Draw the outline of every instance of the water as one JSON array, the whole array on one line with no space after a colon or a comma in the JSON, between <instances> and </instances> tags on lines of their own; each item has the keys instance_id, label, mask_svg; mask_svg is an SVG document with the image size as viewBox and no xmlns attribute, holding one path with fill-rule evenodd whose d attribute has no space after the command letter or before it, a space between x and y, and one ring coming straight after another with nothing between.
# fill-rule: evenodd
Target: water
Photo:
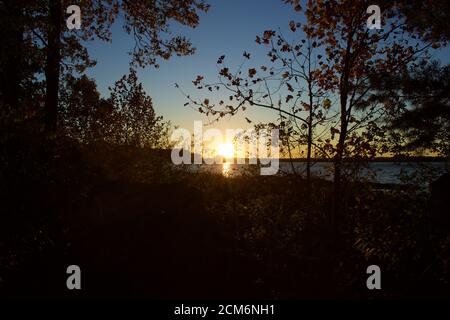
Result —
<instances>
[{"instance_id":1,"label":"water","mask_svg":"<svg viewBox=\"0 0 450 320\"><path fill-rule=\"evenodd\" d=\"M422 184L427 183L435 179L445 172L445 162L371 162L366 166L355 172L354 171L352 176L358 179L364 179L373 182L385 184L398 184L411 183ZM244 164L222 163L224 164L206 165L190 165L190 171L206 171L210 172L221 173L226 176L234 176L247 173L254 174L259 174L259 169L254 166ZM317 162L311 168L311 175L328 180L332 180L333 174L333 164L330 162ZM306 175L306 162L296 162L292 163L286 162L279 162L279 174L293 174L294 170L299 175Z\"/></svg>"}]
</instances>

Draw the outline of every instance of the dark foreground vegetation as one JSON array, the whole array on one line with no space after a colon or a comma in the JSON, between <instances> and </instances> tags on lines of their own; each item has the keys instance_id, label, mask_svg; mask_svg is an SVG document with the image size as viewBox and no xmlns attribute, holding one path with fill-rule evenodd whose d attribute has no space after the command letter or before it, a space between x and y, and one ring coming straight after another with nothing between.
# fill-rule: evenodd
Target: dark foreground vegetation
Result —
<instances>
[{"instance_id":1,"label":"dark foreground vegetation","mask_svg":"<svg viewBox=\"0 0 450 320\"><path fill-rule=\"evenodd\" d=\"M231 178L205 173L188 173L172 170L166 153L127 147L114 147L108 144L82 145L69 139L51 139L42 135L8 141L1 147L2 169L0 228L0 291L2 296L40 297L144 297L161 299L170 298L274 298L278 299L315 298L385 298L444 297L450 294L449 272L450 246L449 227L431 220L429 193L420 189L404 192L400 189L383 192L373 190L365 183L346 183L344 223L338 240L331 236L328 219L331 203L331 184L314 179L310 196L306 195L304 181L295 177L267 177L246 175ZM82 272L82 290L69 291L66 287L66 267L72 264L80 265ZM377 263L382 269L382 290L368 290L366 286L366 267Z\"/></svg>"}]
</instances>

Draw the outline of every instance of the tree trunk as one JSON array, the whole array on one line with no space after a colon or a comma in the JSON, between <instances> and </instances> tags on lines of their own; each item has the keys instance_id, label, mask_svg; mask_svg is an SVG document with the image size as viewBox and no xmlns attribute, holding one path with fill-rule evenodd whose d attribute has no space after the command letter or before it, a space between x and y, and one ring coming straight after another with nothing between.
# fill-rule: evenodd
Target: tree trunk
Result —
<instances>
[{"instance_id":1,"label":"tree trunk","mask_svg":"<svg viewBox=\"0 0 450 320\"><path fill-rule=\"evenodd\" d=\"M347 92L344 85L344 93L341 97L341 108L340 125L339 140L337 146L336 154L334 160L334 170L333 193L333 204L331 218L331 224L336 237L339 233L340 223L342 211L341 204L343 194L342 189L342 172L343 158L345 147L345 143L347 132Z\"/></svg>"},{"instance_id":2,"label":"tree trunk","mask_svg":"<svg viewBox=\"0 0 450 320\"><path fill-rule=\"evenodd\" d=\"M61 62L61 32L62 8L60 0L49 0L49 23L47 52L45 72L46 82L46 97L44 113L45 113L45 126L47 131L54 132L57 127L57 119L59 99L58 93L59 89L60 66Z\"/></svg>"},{"instance_id":3,"label":"tree trunk","mask_svg":"<svg viewBox=\"0 0 450 320\"><path fill-rule=\"evenodd\" d=\"M333 185L332 210L330 222L335 236L338 232L339 228L340 209L341 187L341 182L342 176L341 178L342 172L341 174L342 166L342 155L336 154L334 161L334 170Z\"/></svg>"},{"instance_id":4,"label":"tree trunk","mask_svg":"<svg viewBox=\"0 0 450 320\"><path fill-rule=\"evenodd\" d=\"M312 117L313 119L313 107L312 96L310 93L310 108L308 126L308 130L307 151L307 169L306 167L307 173L306 177L307 181L307 198L310 199L312 190L311 189L312 184L311 181L311 161L312 139L312 128L313 122Z\"/></svg>"},{"instance_id":5,"label":"tree trunk","mask_svg":"<svg viewBox=\"0 0 450 320\"><path fill-rule=\"evenodd\" d=\"M19 4L14 0L4 2L4 11L1 15L6 15L7 23L5 23L6 30L2 30L6 37L4 40L6 41L5 46L2 51L2 59L4 55L4 61L2 61L2 65L4 72L1 76L1 94L4 103L14 109L18 108L21 89L20 83L22 78L23 64L22 65L23 44L23 36L24 30L23 25L22 10Z\"/></svg>"},{"instance_id":6,"label":"tree trunk","mask_svg":"<svg viewBox=\"0 0 450 320\"><path fill-rule=\"evenodd\" d=\"M311 191L312 193L311 186L311 155L312 139L313 127L312 129L313 121L313 115L314 111L313 108L313 96L312 81L313 83L311 68L311 46L308 40L309 47L308 45L308 83L309 105L309 111L308 128L307 151L307 198L309 202L312 196Z\"/></svg>"},{"instance_id":7,"label":"tree trunk","mask_svg":"<svg viewBox=\"0 0 450 320\"><path fill-rule=\"evenodd\" d=\"M308 192L311 192L311 160L312 140L312 124L310 123L308 130L308 137L307 156L307 176Z\"/></svg>"},{"instance_id":8,"label":"tree trunk","mask_svg":"<svg viewBox=\"0 0 450 320\"><path fill-rule=\"evenodd\" d=\"M345 149L345 143L347 135L348 116L347 111L347 106L349 87L349 78L352 62L351 53L353 30L348 37L346 51L343 66L343 71L340 80L339 90L340 100L340 125L339 140L337 146L336 154L334 160L334 175L332 205L331 219L330 220L334 235L337 240L339 233L342 212L341 203L343 194L342 189L342 173L343 157Z\"/></svg>"}]
</instances>

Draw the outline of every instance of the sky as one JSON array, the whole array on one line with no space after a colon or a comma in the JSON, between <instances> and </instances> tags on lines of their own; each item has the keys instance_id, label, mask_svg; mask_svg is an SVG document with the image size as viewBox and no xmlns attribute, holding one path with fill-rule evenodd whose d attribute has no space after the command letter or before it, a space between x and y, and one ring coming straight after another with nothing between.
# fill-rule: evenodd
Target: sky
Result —
<instances>
[{"instance_id":1,"label":"sky","mask_svg":"<svg viewBox=\"0 0 450 320\"><path fill-rule=\"evenodd\" d=\"M256 35L261 35L264 30L282 28L288 30L288 24L290 20L300 20L299 16L289 5L285 5L281 0L219 0L209 1L211 7L207 14L201 14L200 23L198 27L194 29L174 25L172 29L174 34L180 33L187 36L196 48L196 55L181 57L174 57L167 61L161 61L159 69L148 67L138 72L139 79L143 84L146 91L152 98L156 112L175 125L192 130L194 120L201 120L208 121L201 114L188 107L182 106L187 100L174 84L177 83L184 92L198 98L204 98L206 93L198 90L193 86L192 81L200 74L205 76L206 80L216 81L218 74L216 64L217 58L225 53L227 64L237 66L244 60L242 55L244 51L252 53L252 64L259 65L266 59L265 55L267 50L255 43ZM112 43L105 43L98 41L90 42L87 46L91 57L97 61L97 65L88 71L88 75L96 79L99 90L103 96L108 96L108 88L123 75L128 72L130 58L127 53L133 46L133 39L122 30L120 23L116 23L113 27ZM251 113L236 115L231 119L225 118L213 126L223 129L228 128L246 128L250 125L245 121L245 116L249 117L256 122L269 120L273 114L271 111L250 112Z\"/></svg>"},{"instance_id":2,"label":"sky","mask_svg":"<svg viewBox=\"0 0 450 320\"><path fill-rule=\"evenodd\" d=\"M264 30L280 30L289 36L288 25L291 20L303 22L303 13L295 12L290 5L284 4L282 0L210 0L211 8L206 14L201 13L199 26L194 29L176 25L171 26L173 33L187 36L196 48L196 52L193 56L179 57L174 56L169 60L160 62L160 68L156 69L152 67L138 70L139 78L148 94L152 97L156 113L163 116L165 120L169 120L175 125L192 131L194 120L203 120L205 124L209 121L197 111L183 105L187 100L175 86L176 82L184 92L195 98L207 98L207 92L196 90L191 81L198 75L203 75L208 82L216 82L218 73L216 63L218 57L224 54L226 58L226 64L230 66L237 66L244 61L242 54L246 51L252 54L252 65L258 66L267 62L266 54L268 49L255 43L256 35L261 35ZM133 39L122 30L120 20L114 24L112 31L112 43L106 43L99 41L94 41L87 44L90 56L97 61L97 65L88 71L88 75L97 81L99 91L105 97L109 95L108 87L128 72L130 57L127 52L133 48ZM220 129L248 128L250 125L246 122L245 117L249 117L255 122L261 122L273 120L276 116L271 110L249 109L244 113L239 113L231 118L224 118L213 126ZM446 48L435 53L435 57L445 62L450 62L450 49Z\"/></svg>"}]
</instances>

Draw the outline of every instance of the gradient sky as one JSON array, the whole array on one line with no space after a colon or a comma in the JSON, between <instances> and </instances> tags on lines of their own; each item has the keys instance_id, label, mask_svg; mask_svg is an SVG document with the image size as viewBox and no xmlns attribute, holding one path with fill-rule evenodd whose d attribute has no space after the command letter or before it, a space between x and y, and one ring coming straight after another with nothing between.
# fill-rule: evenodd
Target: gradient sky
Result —
<instances>
[{"instance_id":1,"label":"gradient sky","mask_svg":"<svg viewBox=\"0 0 450 320\"><path fill-rule=\"evenodd\" d=\"M152 97L156 112L174 124L192 130L194 120L208 120L199 113L182 105L187 101L182 94L173 84L178 83L185 93L198 98L205 98L206 92L195 89L192 82L200 73L213 83L217 78L216 62L218 57L225 53L227 66L236 67L243 61L242 52L246 51L252 54L252 65L258 66L267 62L266 54L267 50L255 43L255 37L262 34L264 30L280 30L290 37L288 26L289 20L302 21L304 14L295 12L290 5L284 4L282 0L210 0L211 7L207 14L201 14L200 25L194 29L174 25L172 29L174 34L180 33L190 38L197 51L195 55L186 57L174 57L167 61L161 61L159 69L148 67L138 72L139 78L148 94ZM100 91L103 96L108 96L108 88L123 75L128 73L130 56L126 53L133 47L133 39L123 31L119 20L113 27L113 38L112 43L105 43L98 41L90 42L87 46L92 59L97 60L97 65L88 71L88 75L96 79ZM231 118L225 118L213 126L221 129L230 128L246 128L250 125L245 120L245 116L250 117L254 122L274 120L274 111L257 109L253 111L249 109L245 114L241 113ZM435 57L445 62L450 62L450 51L448 47L433 53Z\"/></svg>"}]
</instances>

